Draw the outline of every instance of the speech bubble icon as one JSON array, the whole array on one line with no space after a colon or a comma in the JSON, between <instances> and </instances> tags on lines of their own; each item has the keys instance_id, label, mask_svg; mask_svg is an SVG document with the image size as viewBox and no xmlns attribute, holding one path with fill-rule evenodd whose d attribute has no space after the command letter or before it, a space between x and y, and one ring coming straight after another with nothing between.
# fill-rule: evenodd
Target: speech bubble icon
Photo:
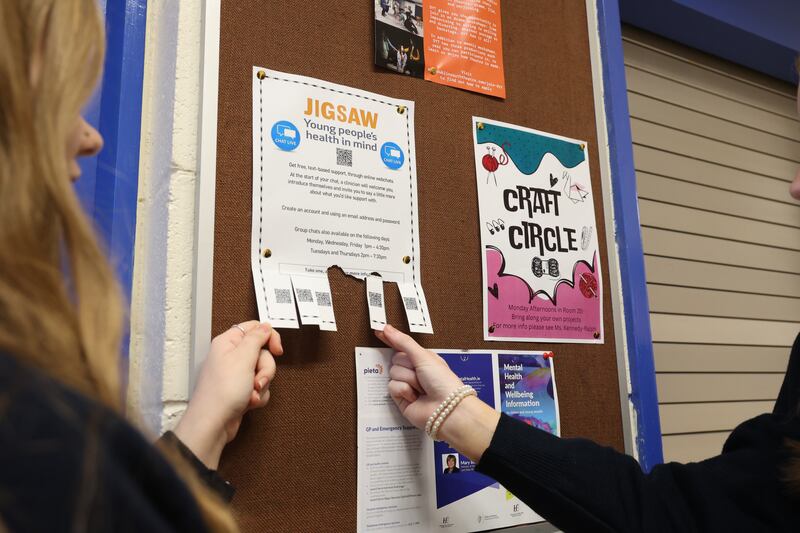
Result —
<instances>
[{"instance_id":1,"label":"speech bubble icon","mask_svg":"<svg viewBox=\"0 0 800 533\"><path fill-rule=\"evenodd\" d=\"M402 149L396 144L392 142L387 142L382 145L380 152L382 161L389 169L396 170L400 168L403 164L405 159Z\"/></svg>"},{"instance_id":2,"label":"speech bubble icon","mask_svg":"<svg viewBox=\"0 0 800 533\"><path fill-rule=\"evenodd\" d=\"M280 136L296 139L296 131L288 126L279 124L277 129Z\"/></svg>"}]
</instances>

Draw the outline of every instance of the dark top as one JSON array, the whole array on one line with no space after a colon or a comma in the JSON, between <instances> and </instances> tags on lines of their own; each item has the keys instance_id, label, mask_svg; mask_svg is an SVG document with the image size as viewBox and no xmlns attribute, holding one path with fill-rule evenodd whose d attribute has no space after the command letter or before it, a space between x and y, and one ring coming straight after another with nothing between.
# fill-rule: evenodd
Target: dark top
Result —
<instances>
[{"instance_id":1,"label":"dark top","mask_svg":"<svg viewBox=\"0 0 800 533\"><path fill-rule=\"evenodd\" d=\"M27 532L97 531L136 532L207 531L195 499L162 454L138 431L117 414L10 356L0 353L0 531ZM172 434L168 433L162 439L164 445L176 447L206 482L224 498L230 499L233 490L216 473L208 469Z\"/></svg>"},{"instance_id":2,"label":"dark top","mask_svg":"<svg viewBox=\"0 0 800 533\"><path fill-rule=\"evenodd\" d=\"M721 455L696 463L683 464L671 463L656 466L647 475L633 458L584 439L561 439L503 414L490 445L481 458L477 470L494 478L543 517L566 532L765 532L800 532L800 498L788 493L782 471L789 457L785 444L787 439L800 440L800 339L799 335L792 349L788 370L774 411L744 422L733 431L725 443Z\"/></svg>"}]
</instances>

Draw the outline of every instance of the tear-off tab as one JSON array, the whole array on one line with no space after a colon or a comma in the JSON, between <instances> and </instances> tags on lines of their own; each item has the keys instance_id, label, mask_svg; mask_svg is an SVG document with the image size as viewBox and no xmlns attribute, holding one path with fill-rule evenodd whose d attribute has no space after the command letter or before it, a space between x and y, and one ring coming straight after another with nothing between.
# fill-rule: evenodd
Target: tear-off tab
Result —
<instances>
[{"instance_id":1,"label":"tear-off tab","mask_svg":"<svg viewBox=\"0 0 800 533\"><path fill-rule=\"evenodd\" d=\"M320 330L327 331L337 331L336 323L332 301L332 295L327 276L313 276L291 275L292 284L302 324L307 325L318 325Z\"/></svg>"},{"instance_id":2,"label":"tear-off tab","mask_svg":"<svg viewBox=\"0 0 800 533\"><path fill-rule=\"evenodd\" d=\"M269 322L274 328L290 328L299 329L299 324L296 312L292 285L290 277L273 271L263 271L262 275L266 304L265 309L260 312L261 321Z\"/></svg>"},{"instance_id":3,"label":"tear-off tab","mask_svg":"<svg viewBox=\"0 0 800 533\"><path fill-rule=\"evenodd\" d=\"M366 277L366 283L367 299L371 328L382 332L386 324L386 319L384 297L383 281L381 277L371 275Z\"/></svg>"},{"instance_id":4,"label":"tear-off tab","mask_svg":"<svg viewBox=\"0 0 800 533\"><path fill-rule=\"evenodd\" d=\"M397 284L403 303L410 331L412 332L433 334L433 331L427 304L424 293L421 287L411 282L398 282Z\"/></svg>"}]
</instances>

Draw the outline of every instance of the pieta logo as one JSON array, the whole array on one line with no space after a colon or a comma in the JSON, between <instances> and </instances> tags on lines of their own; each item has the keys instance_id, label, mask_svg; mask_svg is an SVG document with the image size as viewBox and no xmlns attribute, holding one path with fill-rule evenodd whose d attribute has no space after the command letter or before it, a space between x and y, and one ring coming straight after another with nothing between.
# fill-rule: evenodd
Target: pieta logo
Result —
<instances>
[{"instance_id":1,"label":"pieta logo","mask_svg":"<svg viewBox=\"0 0 800 533\"><path fill-rule=\"evenodd\" d=\"M514 513L519 512L519 504L514 504L513 507L513 511Z\"/></svg>"},{"instance_id":2,"label":"pieta logo","mask_svg":"<svg viewBox=\"0 0 800 533\"><path fill-rule=\"evenodd\" d=\"M442 518L442 525L446 525L449 524L449 516L446 516Z\"/></svg>"},{"instance_id":3,"label":"pieta logo","mask_svg":"<svg viewBox=\"0 0 800 533\"><path fill-rule=\"evenodd\" d=\"M364 369L363 372L365 375L372 374L382 375L384 372L384 368L382 364L378 363L376 363L373 367Z\"/></svg>"}]
</instances>

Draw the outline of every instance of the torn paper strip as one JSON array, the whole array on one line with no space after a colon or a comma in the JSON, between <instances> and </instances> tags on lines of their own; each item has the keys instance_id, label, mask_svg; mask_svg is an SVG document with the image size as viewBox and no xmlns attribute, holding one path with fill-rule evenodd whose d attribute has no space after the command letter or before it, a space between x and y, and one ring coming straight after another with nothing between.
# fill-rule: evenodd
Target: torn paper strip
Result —
<instances>
[{"instance_id":1,"label":"torn paper strip","mask_svg":"<svg viewBox=\"0 0 800 533\"><path fill-rule=\"evenodd\" d=\"M263 297L259 299L259 314L261 322L269 322L274 328L298 328L299 324L295 308L295 303L291 281L289 276L266 270L259 270L253 273L257 289Z\"/></svg>"},{"instance_id":2,"label":"torn paper strip","mask_svg":"<svg viewBox=\"0 0 800 533\"><path fill-rule=\"evenodd\" d=\"M304 276L290 275L300 321L302 325L319 325L319 313L318 306L314 297L314 292L312 287L310 287L308 281L313 278L302 277Z\"/></svg>"},{"instance_id":3,"label":"torn paper strip","mask_svg":"<svg viewBox=\"0 0 800 533\"><path fill-rule=\"evenodd\" d=\"M291 277L302 323L318 325L320 330L327 331L336 331L337 329L332 300L332 294L328 280L327 275L311 276L292 275Z\"/></svg>"},{"instance_id":4,"label":"torn paper strip","mask_svg":"<svg viewBox=\"0 0 800 533\"><path fill-rule=\"evenodd\" d=\"M368 305L371 328L374 330L382 331L386 324L386 319L384 297L383 281L381 277L371 275L366 278L367 301Z\"/></svg>"},{"instance_id":5,"label":"torn paper strip","mask_svg":"<svg viewBox=\"0 0 800 533\"><path fill-rule=\"evenodd\" d=\"M411 282L400 282L397 284L402 299L410 331L412 332L433 334L432 326L426 300L421 287Z\"/></svg>"}]
</instances>

